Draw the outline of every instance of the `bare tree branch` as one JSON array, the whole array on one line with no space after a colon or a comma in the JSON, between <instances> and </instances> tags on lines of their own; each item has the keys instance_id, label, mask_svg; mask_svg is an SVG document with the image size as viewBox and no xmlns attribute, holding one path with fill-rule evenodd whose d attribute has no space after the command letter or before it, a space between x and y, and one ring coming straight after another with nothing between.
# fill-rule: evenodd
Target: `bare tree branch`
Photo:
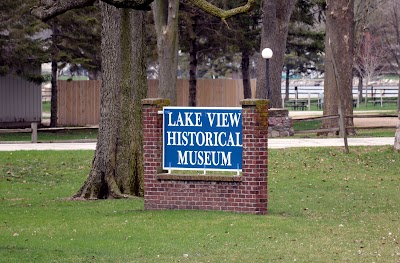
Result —
<instances>
[{"instance_id":1,"label":"bare tree branch","mask_svg":"<svg viewBox=\"0 0 400 263\"><path fill-rule=\"evenodd\" d=\"M58 1L50 0L40 0L39 5L32 8L31 13L40 19L46 21L50 19L66 12L73 9L81 8L93 5L97 0L56 0ZM154 0L100 0L106 3L120 8L130 8L140 10L149 10L149 4Z\"/></svg>"},{"instance_id":2,"label":"bare tree branch","mask_svg":"<svg viewBox=\"0 0 400 263\"><path fill-rule=\"evenodd\" d=\"M46 21L50 19L66 12L69 10L73 9L82 8L88 6L93 5L96 0L77 0L73 1L69 0L61 0L57 1L47 0L40 0L39 2L39 6L36 6L31 9L31 13L40 19L44 21Z\"/></svg>"},{"instance_id":3,"label":"bare tree branch","mask_svg":"<svg viewBox=\"0 0 400 263\"><path fill-rule=\"evenodd\" d=\"M224 21L228 18L238 14L240 13L244 13L250 10L253 5L255 2L255 0L248 0L246 4L242 6L238 7L228 10L224 10L210 3L205 0L189 0L189 3L190 2L199 8L212 15L220 18Z\"/></svg>"}]
</instances>

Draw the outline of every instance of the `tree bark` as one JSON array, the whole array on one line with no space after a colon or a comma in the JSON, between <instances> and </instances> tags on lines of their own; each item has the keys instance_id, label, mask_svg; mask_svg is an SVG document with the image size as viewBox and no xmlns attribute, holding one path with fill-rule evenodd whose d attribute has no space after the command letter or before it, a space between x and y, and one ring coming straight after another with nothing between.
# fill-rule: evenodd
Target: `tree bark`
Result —
<instances>
[{"instance_id":1,"label":"tree bark","mask_svg":"<svg viewBox=\"0 0 400 263\"><path fill-rule=\"evenodd\" d=\"M191 34L190 40L189 57L190 55L189 62L189 106L194 107L196 106L196 102L197 74L197 67L198 63L197 56L198 48L197 43L197 39L196 34ZM190 31L195 32L197 24L196 18L193 18L193 23L191 24L192 28Z\"/></svg>"},{"instance_id":2,"label":"tree bark","mask_svg":"<svg viewBox=\"0 0 400 263\"><path fill-rule=\"evenodd\" d=\"M57 44L59 31L57 28L56 24L56 20L51 23L48 24L52 27L52 32L51 39L52 37L51 50L51 102L50 123L50 127L57 127L58 117L58 98L57 75L58 68L57 63L57 57L56 59L57 51Z\"/></svg>"},{"instance_id":3,"label":"tree bark","mask_svg":"<svg viewBox=\"0 0 400 263\"><path fill-rule=\"evenodd\" d=\"M263 12L262 26L261 41L260 54L262 50L267 47L272 49L274 55L270 60L270 107L280 108L282 104L281 87L282 71L284 63L284 56L286 48L286 43L288 31L288 27L291 14L295 6L296 0L284 0L280 1L276 0L263 0L262 10ZM260 55L257 61L257 75L256 98L266 98L266 65L265 60Z\"/></svg>"},{"instance_id":4,"label":"tree bark","mask_svg":"<svg viewBox=\"0 0 400 263\"><path fill-rule=\"evenodd\" d=\"M243 50L242 51L242 56L241 63L242 77L243 85L244 99L248 99L251 98L252 94L251 88L250 77L249 67L250 63L250 54L249 50L245 49Z\"/></svg>"},{"instance_id":5,"label":"tree bark","mask_svg":"<svg viewBox=\"0 0 400 263\"><path fill-rule=\"evenodd\" d=\"M159 66L159 75L158 96L161 98L165 98L170 100L171 105L177 105L177 76L178 54L178 18L179 0L155 0L152 5L155 25L157 36L157 46Z\"/></svg>"},{"instance_id":6,"label":"tree bark","mask_svg":"<svg viewBox=\"0 0 400 263\"><path fill-rule=\"evenodd\" d=\"M215 16L215 17L219 17L224 21L230 17L231 17L238 14L248 12L255 2L255 0L248 0L247 3L242 6L227 10L223 10L205 0L189 0L190 2L199 8L203 10L209 14Z\"/></svg>"},{"instance_id":7,"label":"tree bark","mask_svg":"<svg viewBox=\"0 0 400 263\"><path fill-rule=\"evenodd\" d=\"M289 65L286 65L286 73L285 90L285 96L284 101L288 101L289 99L289 90L290 82L290 78L289 73L290 75L290 70Z\"/></svg>"},{"instance_id":8,"label":"tree bark","mask_svg":"<svg viewBox=\"0 0 400 263\"><path fill-rule=\"evenodd\" d=\"M46 21L70 10L75 9L86 7L94 4L97 0L40 0L39 5L32 8L31 13L40 19ZM119 8L130 8L140 10L148 10L150 5L153 0L103 0L103 1L115 6Z\"/></svg>"},{"instance_id":9,"label":"tree bark","mask_svg":"<svg viewBox=\"0 0 400 263\"><path fill-rule=\"evenodd\" d=\"M363 93L363 79L360 75L359 77L358 88L358 95L357 93L359 103L361 104L362 103Z\"/></svg>"},{"instance_id":10,"label":"tree bark","mask_svg":"<svg viewBox=\"0 0 400 263\"><path fill-rule=\"evenodd\" d=\"M144 53L144 12L125 9L119 9L104 3L100 3L103 20L101 49L102 53L102 74L99 129L98 140L91 170L88 178L80 190L74 197L79 198L91 199L120 198L143 195L143 175L144 171L143 160L142 107L141 100L146 97L147 88Z\"/></svg>"},{"instance_id":11,"label":"tree bark","mask_svg":"<svg viewBox=\"0 0 400 263\"><path fill-rule=\"evenodd\" d=\"M341 95L344 111L344 115L353 115L352 77L352 69L354 53L353 45L354 37L354 25L353 0L327 0L325 53L325 67L324 90L324 115L338 115L338 100ZM338 123L337 119L323 120L322 128L329 128L338 127ZM339 87L336 89L336 78L332 59L334 55L337 65L337 71L340 78ZM353 126L353 118L346 118L346 126ZM346 131L350 134L355 133L354 129ZM330 48L334 46L334 51ZM340 89L340 94L336 91Z\"/></svg>"},{"instance_id":12,"label":"tree bark","mask_svg":"<svg viewBox=\"0 0 400 263\"><path fill-rule=\"evenodd\" d=\"M52 54L51 65L51 73L52 71L51 78L51 106L50 123L50 127L57 127L57 123L58 117L57 118L58 110L58 96L57 77L57 63L56 59L55 59Z\"/></svg>"},{"instance_id":13,"label":"tree bark","mask_svg":"<svg viewBox=\"0 0 400 263\"><path fill-rule=\"evenodd\" d=\"M400 73L398 76L399 78L398 89L397 104L397 111L400 112Z\"/></svg>"},{"instance_id":14,"label":"tree bark","mask_svg":"<svg viewBox=\"0 0 400 263\"><path fill-rule=\"evenodd\" d=\"M400 152L400 112L399 110L398 117L398 122L397 129L395 135L394 149L399 152Z\"/></svg>"},{"instance_id":15,"label":"tree bark","mask_svg":"<svg viewBox=\"0 0 400 263\"><path fill-rule=\"evenodd\" d=\"M365 97L364 104L366 108L368 105L368 83L369 83L368 79L366 79L365 90ZM372 92L371 95L372 97Z\"/></svg>"}]
</instances>

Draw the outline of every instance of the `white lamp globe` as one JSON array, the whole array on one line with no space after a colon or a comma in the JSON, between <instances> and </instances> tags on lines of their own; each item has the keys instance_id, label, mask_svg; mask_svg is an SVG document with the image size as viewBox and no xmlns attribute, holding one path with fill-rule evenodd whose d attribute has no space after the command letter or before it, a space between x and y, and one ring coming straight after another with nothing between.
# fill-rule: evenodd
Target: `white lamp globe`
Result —
<instances>
[{"instance_id":1,"label":"white lamp globe","mask_svg":"<svg viewBox=\"0 0 400 263\"><path fill-rule=\"evenodd\" d=\"M273 51L269 48L264 48L262 51L262 56L264 59L268 59L272 58L273 54Z\"/></svg>"}]
</instances>

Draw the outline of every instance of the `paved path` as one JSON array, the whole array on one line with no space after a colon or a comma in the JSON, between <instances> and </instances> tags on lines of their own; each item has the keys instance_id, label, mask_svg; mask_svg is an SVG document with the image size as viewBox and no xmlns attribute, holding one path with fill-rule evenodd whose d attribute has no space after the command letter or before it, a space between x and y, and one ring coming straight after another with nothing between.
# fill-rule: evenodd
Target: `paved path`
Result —
<instances>
[{"instance_id":1,"label":"paved path","mask_svg":"<svg viewBox=\"0 0 400 263\"><path fill-rule=\"evenodd\" d=\"M398 117L372 117L370 118L354 118L354 126L357 127L395 127L398 122ZM297 119L322 116L322 111L289 111L289 116L293 118L293 119ZM353 115L367 115L382 114L394 111L385 110L377 111L369 110L371 111L355 111Z\"/></svg>"},{"instance_id":2,"label":"paved path","mask_svg":"<svg viewBox=\"0 0 400 263\"><path fill-rule=\"evenodd\" d=\"M344 146L344 138L336 138L314 139L291 139L269 139L269 148L274 149L284 148L299 147L325 147L340 146ZM348 142L349 146L375 146L390 145L394 145L394 137L376 137L372 138L348 138Z\"/></svg>"},{"instance_id":3,"label":"paved path","mask_svg":"<svg viewBox=\"0 0 400 263\"><path fill-rule=\"evenodd\" d=\"M92 142L88 142L84 143L35 143L37 144L29 143L0 143L0 151L34 150L95 150L96 143ZM344 142L342 138L311 139L301 139L286 138L282 139L269 139L269 149L276 149L298 147L321 147L344 146ZM392 145L394 144L394 137L376 137L372 138L349 138L348 140L349 146L369 146Z\"/></svg>"}]
</instances>

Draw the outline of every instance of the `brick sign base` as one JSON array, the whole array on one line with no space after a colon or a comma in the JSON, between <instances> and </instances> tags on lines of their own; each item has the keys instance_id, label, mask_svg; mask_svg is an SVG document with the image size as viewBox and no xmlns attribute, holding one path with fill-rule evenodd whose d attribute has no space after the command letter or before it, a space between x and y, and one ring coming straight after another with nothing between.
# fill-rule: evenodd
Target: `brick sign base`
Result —
<instances>
[{"instance_id":1,"label":"brick sign base","mask_svg":"<svg viewBox=\"0 0 400 263\"><path fill-rule=\"evenodd\" d=\"M144 157L145 168L144 181L144 193L145 209L150 210L170 209L193 210L219 210L259 214L266 214L267 210L268 144L268 100L241 100L243 129L242 134L243 155L242 172L241 176L231 175L183 175L162 173L162 120L162 115L157 113L164 107L168 105L170 101L163 99L143 99Z\"/></svg>"}]
</instances>

